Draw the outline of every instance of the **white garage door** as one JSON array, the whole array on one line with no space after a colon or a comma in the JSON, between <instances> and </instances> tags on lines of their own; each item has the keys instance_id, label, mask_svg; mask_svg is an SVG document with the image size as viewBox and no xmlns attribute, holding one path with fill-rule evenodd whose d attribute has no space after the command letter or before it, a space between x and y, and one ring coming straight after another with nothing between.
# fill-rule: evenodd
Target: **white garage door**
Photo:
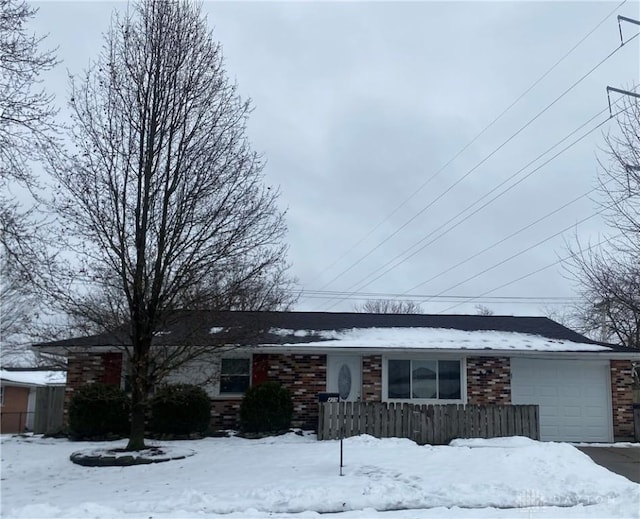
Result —
<instances>
[{"instance_id":1,"label":"white garage door","mask_svg":"<svg viewBox=\"0 0 640 519\"><path fill-rule=\"evenodd\" d=\"M611 408L609 381L609 363L600 361L547 360L512 358L511 363L512 404L539 404L541 440L549 441L564 441L607 442L612 441Z\"/></svg>"}]
</instances>

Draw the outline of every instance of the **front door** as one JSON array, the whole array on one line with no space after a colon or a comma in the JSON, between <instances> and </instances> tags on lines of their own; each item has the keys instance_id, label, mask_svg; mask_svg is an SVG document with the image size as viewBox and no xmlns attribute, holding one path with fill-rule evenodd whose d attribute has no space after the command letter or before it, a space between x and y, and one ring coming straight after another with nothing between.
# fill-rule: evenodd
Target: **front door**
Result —
<instances>
[{"instance_id":1,"label":"front door","mask_svg":"<svg viewBox=\"0 0 640 519\"><path fill-rule=\"evenodd\" d=\"M340 393L340 400L349 401L356 401L361 399L361 377L362 361L360 356L334 355L329 355L327 361L327 392Z\"/></svg>"}]
</instances>

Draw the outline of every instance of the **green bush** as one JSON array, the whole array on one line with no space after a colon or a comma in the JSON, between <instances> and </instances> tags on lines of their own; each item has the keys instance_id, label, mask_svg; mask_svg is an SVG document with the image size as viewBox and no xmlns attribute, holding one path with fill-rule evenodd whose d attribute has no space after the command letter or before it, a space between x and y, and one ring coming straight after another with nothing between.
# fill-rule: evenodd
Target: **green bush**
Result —
<instances>
[{"instance_id":1,"label":"green bush","mask_svg":"<svg viewBox=\"0 0 640 519\"><path fill-rule=\"evenodd\" d=\"M240 407L240 419L241 427L244 432L257 433L282 431L289 428L293 412L293 405L290 392L275 382L266 382L247 389Z\"/></svg>"},{"instance_id":2,"label":"green bush","mask_svg":"<svg viewBox=\"0 0 640 519\"><path fill-rule=\"evenodd\" d=\"M90 439L117 436L122 436L128 433L130 425L129 419L130 407L130 400L126 393L117 386L95 383L81 387L73 393L69 408L69 428L72 439L86 438Z\"/></svg>"},{"instance_id":3,"label":"green bush","mask_svg":"<svg viewBox=\"0 0 640 519\"><path fill-rule=\"evenodd\" d=\"M194 433L204 433L209 427L211 402L206 392L200 387L187 384L163 385L156 392L151 400L151 413L150 428L153 433L163 434L186 435Z\"/></svg>"}]
</instances>

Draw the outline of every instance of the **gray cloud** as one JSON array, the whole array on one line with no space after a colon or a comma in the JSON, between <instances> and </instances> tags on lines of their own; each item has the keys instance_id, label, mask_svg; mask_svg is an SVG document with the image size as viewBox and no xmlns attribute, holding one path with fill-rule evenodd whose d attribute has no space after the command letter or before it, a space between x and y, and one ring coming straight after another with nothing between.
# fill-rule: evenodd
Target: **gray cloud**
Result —
<instances>
[{"instance_id":1,"label":"gray cloud","mask_svg":"<svg viewBox=\"0 0 640 519\"><path fill-rule=\"evenodd\" d=\"M288 207L290 255L294 271L304 288L319 288L374 247L466 173L620 43L614 15L547 78L457 160L335 267L324 271L454 155L616 5L608 2L285 3L207 2L203 5L217 38L223 43L229 77L236 78L242 95L253 99L255 110L249 122L249 134L255 148L265 154L267 181L281 186L283 207ZM343 291L419 240L606 106L606 84L629 87L640 78L638 42L629 44L441 200L349 272L327 288ZM602 144L602 132L596 132L481 212L367 288L367 291L402 293L595 186L596 148ZM97 53L113 7L124 8L126 4L43 2L34 27L39 32L47 32L69 71L79 73ZM420 288L417 293L436 293L494 264L596 211L594 203L585 199L494 250ZM570 232L452 291L458 294L479 294L548 264L564 254L563 240L572 238ZM574 291L557 266L493 295L572 296ZM606 230L600 219L580 225L576 233L585 241ZM63 67L48 80L62 101L67 86ZM538 313L539 306L494 305L498 313ZM319 309L323 301L301 300L299 309ZM634 17L638 10L628 3L619 12ZM447 305L429 303L424 310L439 311ZM350 310L352 301L339 304L334 309ZM472 303L455 311L474 311Z\"/></svg>"}]
</instances>

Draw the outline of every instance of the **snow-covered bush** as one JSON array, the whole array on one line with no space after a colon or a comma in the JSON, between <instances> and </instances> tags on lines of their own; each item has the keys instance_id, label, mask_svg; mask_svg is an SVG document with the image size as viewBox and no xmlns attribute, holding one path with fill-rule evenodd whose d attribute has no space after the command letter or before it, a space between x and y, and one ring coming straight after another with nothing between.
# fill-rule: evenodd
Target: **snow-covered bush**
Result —
<instances>
[{"instance_id":1,"label":"snow-covered bush","mask_svg":"<svg viewBox=\"0 0 640 519\"><path fill-rule=\"evenodd\" d=\"M293 405L290 392L275 382L266 382L249 388L245 394L240 407L240 419L242 432L258 433L267 432L278 432L289 428L293 412Z\"/></svg>"},{"instance_id":2,"label":"snow-covered bush","mask_svg":"<svg viewBox=\"0 0 640 519\"><path fill-rule=\"evenodd\" d=\"M69 426L71 437L77 439L98 439L116 436L120 437L128 433L130 425L129 421L130 405L130 400L126 393L117 386L95 383L81 387L73 393L69 408Z\"/></svg>"},{"instance_id":3,"label":"snow-covered bush","mask_svg":"<svg viewBox=\"0 0 640 519\"><path fill-rule=\"evenodd\" d=\"M155 393L151 401L151 413L150 428L153 433L159 434L186 435L194 433L204 433L209 426L211 402L206 392L200 387L187 384L175 384L160 387Z\"/></svg>"}]
</instances>

